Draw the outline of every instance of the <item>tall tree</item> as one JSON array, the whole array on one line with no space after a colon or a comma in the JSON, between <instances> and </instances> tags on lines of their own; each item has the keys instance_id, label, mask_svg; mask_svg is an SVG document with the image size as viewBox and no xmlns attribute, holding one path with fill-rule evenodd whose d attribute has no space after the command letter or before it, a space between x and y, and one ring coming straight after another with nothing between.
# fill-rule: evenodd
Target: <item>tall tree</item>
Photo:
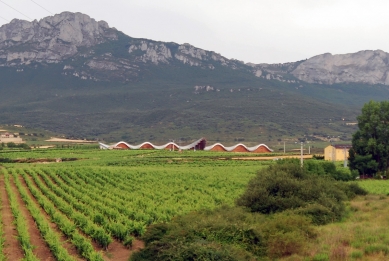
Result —
<instances>
[{"instance_id":1,"label":"tall tree","mask_svg":"<svg viewBox=\"0 0 389 261\"><path fill-rule=\"evenodd\" d=\"M352 147L349 154L349 165L351 170L357 169L361 175L362 174L373 175L377 173L386 173L389 166L389 101L384 101L380 102L370 101L363 106L361 115L357 117L359 130L353 134L352 141Z\"/></svg>"}]
</instances>

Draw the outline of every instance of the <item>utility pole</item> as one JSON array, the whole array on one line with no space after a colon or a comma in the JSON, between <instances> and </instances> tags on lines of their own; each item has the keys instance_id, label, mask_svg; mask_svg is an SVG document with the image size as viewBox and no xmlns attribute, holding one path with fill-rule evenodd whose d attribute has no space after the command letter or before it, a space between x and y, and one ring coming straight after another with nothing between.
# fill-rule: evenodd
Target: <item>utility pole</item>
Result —
<instances>
[{"instance_id":1,"label":"utility pole","mask_svg":"<svg viewBox=\"0 0 389 261\"><path fill-rule=\"evenodd\" d=\"M285 140L284 142L284 155L286 153Z\"/></svg>"},{"instance_id":2,"label":"utility pole","mask_svg":"<svg viewBox=\"0 0 389 261\"><path fill-rule=\"evenodd\" d=\"M301 142L301 167L303 167L303 142Z\"/></svg>"},{"instance_id":3,"label":"utility pole","mask_svg":"<svg viewBox=\"0 0 389 261\"><path fill-rule=\"evenodd\" d=\"M347 154L346 152L346 148L344 148L344 168L347 168L347 155L346 157Z\"/></svg>"}]
</instances>

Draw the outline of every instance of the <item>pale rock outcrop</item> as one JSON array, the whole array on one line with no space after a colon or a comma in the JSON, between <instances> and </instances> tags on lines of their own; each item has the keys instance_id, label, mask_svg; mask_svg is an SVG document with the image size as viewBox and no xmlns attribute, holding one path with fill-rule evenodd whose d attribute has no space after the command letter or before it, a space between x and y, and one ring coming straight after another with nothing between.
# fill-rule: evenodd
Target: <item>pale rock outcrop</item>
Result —
<instances>
[{"instance_id":1,"label":"pale rock outcrop","mask_svg":"<svg viewBox=\"0 0 389 261\"><path fill-rule=\"evenodd\" d=\"M292 72L295 77L303 81L311 83L328 84L351 82L355 82L371 84L382 84L389 85L389 54L380 50L373 51L369 50L350 54L334 55L327 53L313 57L299 64Z\"/></svg>"},{"instance_id":2,"label":"pale rock outcrop","mask_svg":"<svg viewBox=\"0 0 389 261\"><path fill-rule=\"evenodd\" d=\"M242 64L242 61L232 61L227 59L219 54L198 48L186 43L181 45L173 43L169 43L169 45L163 43L147 40L141 40L132 44L131 44L127 51L131 54L136 54L135 60L143 62L151 62L157 65L161 63L169 64L175 59L186 65L201 67L213 70L215 69L215 65L208 63L211 61L215 61L224 66L230 66L233 70L238 68L237 64ZM141 50L141 54L135 52Z\"/></svg>"},{"instance_id":3,"label":"pale rock outcrop","mask_svg":"<svg viewBox=\"0 0 389 261\"><path fill-rule=\"evenodd\" d=\"M207 53L205 50L197 48L187 43L184 44L179 46L178 48L178 52L187 56L188 56L201 60L206 60L207 58Z\"/></svg>"},{"instance_id":4,"label":"pale rock outcrop","mask_svg":"<svg viewBox=\"0 0 389 261\"><path fill-rule=\"evenodd\" d=\"M107 61L100 61L92 60L87 63L87 65L91 68L101 70L110 70L108 71L118 70L118 65L117 67L116 63Z\"/></svg>"},{"instance_id":5,"label":"pale rock outcrop","mask_svg":"<svg viewBox=\"0 0 389 261\"><path fill-rule=\"evenodd\" d=\"M96 22L95 20L84 14L79 13L63 12L63 13L41 19L38 23L37 19L32 22L22 20L14 19L11 22L0 27L0 49L6 52L6 63L19 59L21 64L29 63L33 61L50 63L59 61L75 55L78 51L78 47L84 46L89 47L104 42L109 39L114 40L118 38L114 30L109 30L108 24L103 21ZM7 49L17 47L18 51L13 50L7 51Z\"/></svg>"},{"instance_id":6,"label":"pale rock outcrop","mask_svg":"<svg viewBox=\"0 0 389 261\"><path fill-rule=\"evenodd\" d=\"M149 62L149 61L157 65L157 64L161 62L164 63L169 63L169 61L172 57L171 51L165 44L161 43L153 42L143 40L138 44L134 44L130 46L128 52L131 53L135 51L136 50L140 50L144 52L144 53L139 59L144 62Z\"/></svg>"}]
</instances>

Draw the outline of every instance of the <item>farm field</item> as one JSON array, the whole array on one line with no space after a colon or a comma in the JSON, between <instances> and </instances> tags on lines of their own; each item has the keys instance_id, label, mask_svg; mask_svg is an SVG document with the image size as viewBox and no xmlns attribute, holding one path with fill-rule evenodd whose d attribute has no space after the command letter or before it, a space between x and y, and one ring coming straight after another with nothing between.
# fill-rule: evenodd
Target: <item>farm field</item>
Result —
<instances>
[{"instance_id":1,"label":"farm field","mask_svg":"<svg viewBox=\"0 0 389 261\"><path fill-rule=\"evenodd\" d=\"M0 260L128 260L133 253L144 247L144 243L140 239L150 224L169 222L176 216L203 209L214 209L225 205L232 206L245 189L249 180L254 177L258 170L274 163L276 161L240 160L251 157L270 156L242 153L221 153L198 151L171 152L167 151L107 151L89 147L78 148L19 151L8 150L0 152L1 221L0 226ZM369 191L371 195L356 198L347 204L348 214L341 222L315 227L318 237L305 246L301 254L278 259L281 260L386 260L389 253L389 242L386 217L389 210L389 182L385 180L361 180L357 183ZM367 225L374 219L374 226Z\"/></svg>"},{"instance_id":2,"label":"farm field","mask_svg":"<svg viewBox=\"0 0 389 261\"><path fill-rule=\"evenodd\" d=\"M148 225L155 223L169 221L175 216L201 209L211 209L224 205L234 205L235 200L244 190L248 182L260 168L273 162L241 161L229 160L230 154L195 152L139 151L102 151L94 149L52 149L54 150L8 151L0 154L4 163L0 167L1 201L2 205L1 218L3 226L1 260L82 260L128 260L132 252L142 248L143 244L138 238L144 234ZM60 157L63 162L55 162Z\"/></svg>"}]
</instances>

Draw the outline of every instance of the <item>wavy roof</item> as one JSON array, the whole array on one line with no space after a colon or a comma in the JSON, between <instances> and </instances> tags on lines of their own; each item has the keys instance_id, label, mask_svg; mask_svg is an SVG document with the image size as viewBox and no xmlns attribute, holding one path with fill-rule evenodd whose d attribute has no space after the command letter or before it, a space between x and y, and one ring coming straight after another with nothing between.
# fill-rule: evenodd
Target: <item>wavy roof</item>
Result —
<instances>
[{"instance_id":1,"label":"wavy roof","mask_svg":"<svg viewBox=\"0 0 389 261\"><path fill-rule=\"evenodd\" d=\"M269 152L273 152L273 150L268 147L268 146L264 144L260 144L252 147L248 147L245 145L241 143L237 144L233 146L229 146L227 147L220 143L215 143L214 145L208 146L207 146L203 149L207 151L218 150L222 150L230 152L236 151L245 152L256 152L262 149L265 149L261 152L266 152L266 150Z\"/></svg>"},{"instance_id":2,"label":"wavy roof","mask_svg":"<svg viewBox=\"0 0 389 261\"><path fill-rule=\"evenodd\" d=\"M190 144L183 146L177 145L176 143L172 142L167 143L163 145L155 145L150 142L144 142L138 145L132 145L122 141L112 145L108 145L101 143L99 143L100 147L100 149L113 149L117 148L128 149L155 149L159 150L164 149L175 149L186 150L193 149L202 150L205 148L206 140L202 138Z\"/></svg>"},{"instance_id":3,"label":"wavy roof","mask_svg":"<svg viewBox=\"0 0 389 261\"><path fill-rule=\"evenodd\" d=\"M99 143L101 149L155 149L159 150L163 149L184 150L194 149L195 150L215 151L238 152L243 152L266 153L274 151L264 144L260 144L255 146L249 147L241 143L237 144L233 146L225 146L220 143L216 143L210 146L206 146L206 139L202 138L197 140L190 144L183 146L181 146L173 142L170 142L163 145L155 145L150 142L144 142L138 145L132 145L122 141L112 145L108 145L101 143Z\"/></svg>"}]
</instances>

